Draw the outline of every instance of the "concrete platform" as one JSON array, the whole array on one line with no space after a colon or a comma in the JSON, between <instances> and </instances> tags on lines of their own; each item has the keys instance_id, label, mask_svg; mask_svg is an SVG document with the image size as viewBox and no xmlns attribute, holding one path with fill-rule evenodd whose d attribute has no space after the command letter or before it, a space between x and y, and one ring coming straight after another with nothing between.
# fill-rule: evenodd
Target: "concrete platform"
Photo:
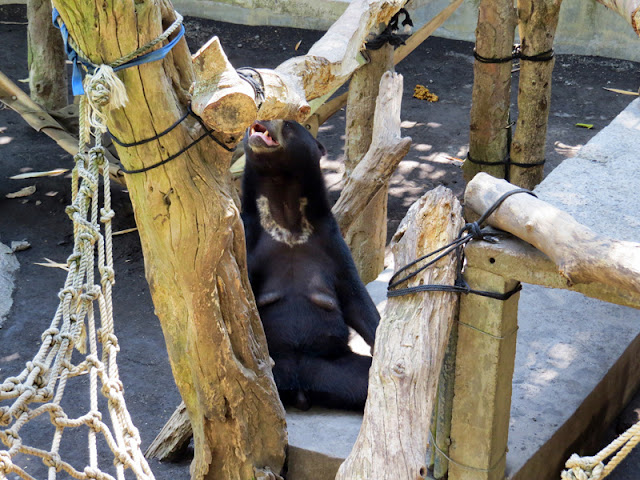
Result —
<instances>
[{"instance_id":1,"label":"concrete platform","mask_svg":"<svg viewBox=\"0 0 640 480\"><path fill-rule=\"evenodd\" d=\"M566 458L573 452L593 454L604 428L613 420L640 385L640 310L610 304L572 292L525 285L519 302L519 325L507 460L507 478L517 480L555 480ZM640 167L640 99L632 102L613 122L594 137L575 158L567 159L548 176L535 191L540 198L566 211L598 233L617 239L637 242L640 223L640 177L637 173ZM292 411L288 413L291 454L289 470L291 480L333 480L341 460L347 456L357 436L361 421L359 414L313 410L306 413ZM368 287L378 306L383 303L388 273L381 278Z\"/></svg>"}]
</instances>

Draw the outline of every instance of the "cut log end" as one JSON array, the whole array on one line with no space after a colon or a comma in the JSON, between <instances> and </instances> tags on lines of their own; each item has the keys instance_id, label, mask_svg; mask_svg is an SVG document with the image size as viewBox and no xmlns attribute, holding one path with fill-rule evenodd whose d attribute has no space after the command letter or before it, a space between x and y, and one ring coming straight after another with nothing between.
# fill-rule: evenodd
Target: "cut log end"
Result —
<instances>
[{"instance_id":1,"label":"cut log end","mask_svg":"<svg viewBox=\"0 0 640 480\"><path fill-rule=\"evenodd\" d=\"M256 119L258 115L258 111L253 97L241 92L233 92L225 95L216 100L213 100L204 107L200 115L206 125L216 131L234 135L238 135L244 132ZM195 113L197 113L195 105L193 109Z\"/></svg>"}]
</instances>

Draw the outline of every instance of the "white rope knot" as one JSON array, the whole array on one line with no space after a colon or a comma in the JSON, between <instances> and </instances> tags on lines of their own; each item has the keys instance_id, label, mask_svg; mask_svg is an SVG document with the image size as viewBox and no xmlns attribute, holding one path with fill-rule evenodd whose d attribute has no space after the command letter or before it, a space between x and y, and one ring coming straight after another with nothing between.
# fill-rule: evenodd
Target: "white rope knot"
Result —
<instances>
[{"instance_id":1,"label":"white rope knot","mask_svg":"<svg viewBox=\"0 0 640 480\"><path fill-rule=\"evenodd\" d=\"M600 479L604 470L604 464L597 461L596 457L581 457L574 453L567 461L565 465L566 470L562 470L561 477L562 480L596 480Z\"/></svg>"},{"instance_id":2,"label":"white rope knot","mask_svg":"<svg viewBox=\"0 0 640 480\"><path fill-rule=\"evenodd\" d=\"M0 407L0 426L7 426L10 424L12 416L9 412L9 407ZM0 452L0 456L2 454L1 450ZM0 461L1 463L1 458Z\"/></svg>"},{"instance_id":3,"label":"white rope knot","mask_svg":"<svg viewBox=\"0 0 640 480\"><path fill-rule=\"evenodd\" d=\"M87 75L85 79L85 89L91 110L89 117L89 121L91 126L102 133L106 132L107 114L110 110L120 108L124 106L128 99L124 83L117 76L110 65L102 65L91 75Z\"/></svg>"},{"instance_id":4,"label":"white rope knot","mask_svg":"<svg viewBox=\"0 0 640 480\"><path fill-rule=\"evenodd\" d=\"M57 453L49 453L47 457L42 458L43 463L48 467L53 467L56 471L57 472L61 471L62 467L62 460L59 454Z\"/></svg>"},{"instance_id":5,"label":"white rope knot","mask_svg":"<svg viewBox=\"0 0 640 480\"><path fill-rule=\"evenodd\" d=\"M11 456L8 452L4 451L0 451L0 472L7 473L13 471L13 464Z\"/></svg>"}]
</instances>

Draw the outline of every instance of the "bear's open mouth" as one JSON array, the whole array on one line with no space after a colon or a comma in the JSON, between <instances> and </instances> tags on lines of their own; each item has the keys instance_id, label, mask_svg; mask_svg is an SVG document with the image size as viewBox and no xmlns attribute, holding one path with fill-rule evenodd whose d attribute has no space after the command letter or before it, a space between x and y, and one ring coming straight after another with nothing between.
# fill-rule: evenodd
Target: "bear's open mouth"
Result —
<instances>
[{"instance_id":1,"label":"bear's open mouth","mask_svg":"<svg viewBox=\"0 0 640 480\"><path fill-rule=\"evenodd\" d=\"M259 122L255 122L250 128L249 136L251 140L253 137L261 139L266 146L273 147L279 146L279 144L276 140L272 138L267 128Z\"/></svg>"}]
</instances>

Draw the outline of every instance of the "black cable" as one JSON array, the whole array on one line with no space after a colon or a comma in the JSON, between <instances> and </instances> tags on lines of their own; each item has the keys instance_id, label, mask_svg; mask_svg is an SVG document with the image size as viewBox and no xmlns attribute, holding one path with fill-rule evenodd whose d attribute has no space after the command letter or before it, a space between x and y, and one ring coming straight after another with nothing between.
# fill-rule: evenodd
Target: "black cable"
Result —
<instances>
[{"instance_id":1,"label":"black cable","mask_svg":"<svg viewBox=\"0 0 640 480\"><path fill-rule=\"evenodd\" d=\"M193 116L200 124L205 131L205 133L183 148L178 152L169 157L149 166L138 169L129 170L121 165L121 170L126 174L143 173L163 165L173 160L184 153L205 138L209 137L225 150L229 152L233 151L233 149L224 144L213 135L214 130L209 130L200 117L193 113L189 105L187 112L180 120L175 123L168 129L152 138L143 140L126 145L117 141L116 141L119 145L128 146L133 146L140 145L159 138L168 133L180 123L189 115Z\"/></svg>"},{"instance_id":2,"label":"black cable","mask_svg":"<svg viewBox=\"0 0 640 480\"><path fill-rule=\"evenodd\" d=\"M469 152L466 157L466 161L467 160L474 164L480 165L493 166L504 166L505 170L504 174L504 178L508 181L510 181L510 167L511 165L523 168L531 168L544 165L547 160L543 160L539 162L530 163L526 163L516 162L512 161L509 155L503 160L495 161L487 161L479 160L472 158Z\"/></svg>"},{"instance_id":3,"label":"black cable","mask_svg":"<svg viewBox=\"0 0 640 480\"><path fill-rule=\"evenodd\" d=\"M390 279L387 290L387 297L393 297L428 291L441 291L480 295L500 300L506 300L522 289L521 284L517 284L515 288L508 292L500 293L471 289L464 279L462 274L463 260L463 247L473 239L487 240L496 234L480 227L509 196L519 193L525 193L536 196L533 192L526 189L518 188L505 193L492 204L476 222L468 223L462 228L456 240L430 253L419 258L400 268ZM454 285L420 285L412 287L396 288L400 284L406 282L442 258L455 252L457 265L457 277ZM440 254L426 264L398 279L399 275L426 259L438 254Z\"/></svg>"},{"instance_id":4,"label":"black cable","mask_svg":"<svg viewBox=\"0 0 640 480\"><path fill-rule=\"evenodd\" d=\"M518 59L527 61L542 62L549 61L554 58L554 50L552 49L533 55L525 55L522 51L521 45L515 44L513 47L511 55L507 57L495 58L490 58L481 56L474 47L473 54L475 59L482 63L495 63L493 64L506 63Z\"/></svg>"}]
</instances>

